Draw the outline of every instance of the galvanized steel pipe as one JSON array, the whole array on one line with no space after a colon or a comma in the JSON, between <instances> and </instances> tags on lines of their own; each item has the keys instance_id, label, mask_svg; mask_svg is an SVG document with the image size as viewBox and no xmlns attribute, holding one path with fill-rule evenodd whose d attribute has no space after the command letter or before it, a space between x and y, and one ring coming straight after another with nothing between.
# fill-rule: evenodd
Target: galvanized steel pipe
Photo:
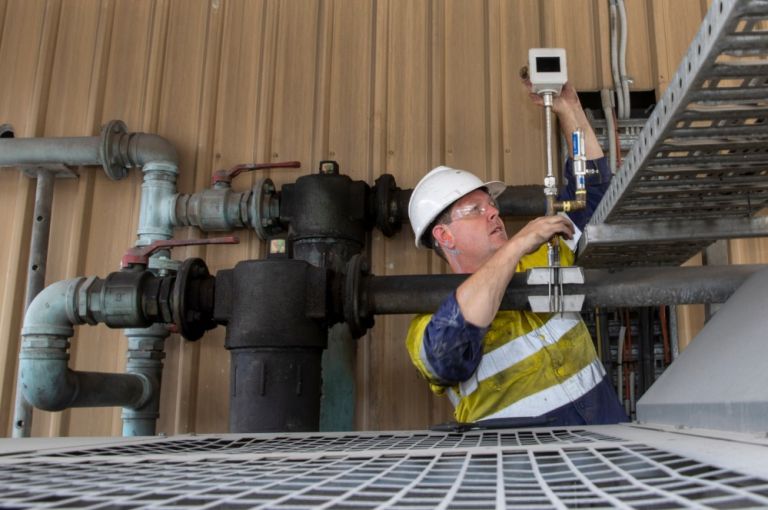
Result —
<instances>
[{"instance_id":1,"label":"galvanized steel pipe","mask_svg":"<svg viewBox=\"0 0 768 510\"><path fill-rule=\"evenodd\" d=\"M0 138L0 166L30 166L50 164L62 164L73 166L101 165L99 155L101 138L96 137L25 138Z\"/></svg>"},{"instance_id":2,"label":"galvanized steel pipe","mask_svg":"<svg viewBox=\"0 0 768 510\"><path fill-rule=\"evenodd\" d=\"M83 277L54 283L41 291L28 307L22 330L22 347L20 355L21 390L29 403L41 409L52 411L62 410L71 407L110 406L141 406L149 398L152 388L147 378L142 375L77 372L68 368L70 337L74 334L73 325L79 323L76 298L79 288L87 280Z\"/></svg>"},{"instance_id":3,"label":"galvanized steel pipe","mask_svg":"<svg viewBox=\"0 0 768 510\"><path fill-rule=\"evenodd\" d=\"M122 121L114 120L104 125L100 136L86 137L22 138L0 138L0 166L32 166L54 164L62 164L70 166L82 166L101 165L110 178L116 180L123 178L130 167L141 167L152 162L166 162L174 165L178 165L178 156L174 147L169 141L157 135L142 133L128 133L126 126Z\"/></svg>"}]
</instances>

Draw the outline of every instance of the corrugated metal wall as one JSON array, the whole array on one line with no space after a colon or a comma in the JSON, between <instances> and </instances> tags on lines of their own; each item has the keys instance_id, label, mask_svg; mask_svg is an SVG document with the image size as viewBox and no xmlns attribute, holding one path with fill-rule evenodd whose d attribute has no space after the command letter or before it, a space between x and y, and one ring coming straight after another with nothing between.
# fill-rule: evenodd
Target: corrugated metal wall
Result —
<instances>
[{"instance_id":1,"label":"corrugated metal wall","mask_svg":"<svg viewBox=\"0 0 768 510\"><path fill-rule=\"evenodd\" d=\"M393 173L400 187L411 188L430 167L442 163L470 169L481 175L514 184L539 183L544 170L542 112L529 104L517 75L530 47L559 46L567 48L570 76L579 90L596 90L610 85L608 0L0 0L0 122L13 123L18 137L95 135L106 120L123 119L131 130L156 133L174 142L181 156L179 191L189 193L207 187L212 171L239 163L297 159L303 168L269 173L278 186L314 170L321 159L338 159L343 173L370 183L383 172ZM135 241L141 176L135 170L124 181L111 182L99 168L80 168L80 179L56 181L47 282L83 275L105 276L118 268L120 256ZM448 403L432 397L409 363L402 341L410 317L379 317L374 331L358 343L357 427L364 429L421 428L451 416ZM221 327L194 344L173 336L168 341L159 430L168 433L226 431L229 363ZM0 169L0 349L0 432L9 435L35 183L15 169ZM636 89L664 89L707 9L706 0L628 0L629 23L628 68ZM107 435L120 433L120 409L35 412L34 435ZM80 327L73 341L72 365L81 370L122 371L126 344L120 332L100 327ZM409 230L389 240L374 232L372 254L374 274L402 274L444 271L439 259L413 248ZM263 247L252 233L240 232L241 245L175 250L175 258L202 256L214 271L263 254ZM247 189L259 175L238 178L235 189ZM195 229L177 229L176 238L200 237ZM739 251L755 254L752 244L740 244Z\"/></svg>"}]
</instances>

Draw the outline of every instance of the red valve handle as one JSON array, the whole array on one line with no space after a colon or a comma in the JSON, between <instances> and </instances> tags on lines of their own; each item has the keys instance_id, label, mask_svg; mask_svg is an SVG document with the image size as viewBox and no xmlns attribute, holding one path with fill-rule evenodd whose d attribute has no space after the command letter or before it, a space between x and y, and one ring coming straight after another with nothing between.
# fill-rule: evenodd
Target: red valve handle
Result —
<instances>
[{"instance_id":1,"label":"red valve handle","mask_svg":"<svg viewBox=\"0 0 768 510\"><path fill-rule=\"evenodd\" d=\"M227 169L217 170L212 177L212 184L215 184L219 182L231 183L232 180L243 171L247 171L260 169L283 168L299 168L302 164L298 161L290 161L286 162L240 164Z\"/></svg>"},{"instance_id":2,"label":"red valve handle","mask_svg":"<svg viewBox=\"0 0 768 510\"><path fill-rule=\"evenodd\" d=\"M121 260L121 268L125 268L133 264L138 264L147 265L149 257L158 250L181 246L217 244L239 244L239 238L232 236L201 239L185 239L157 240L148 245L129 248L123 256Z\"/></svg>"}]
</instances>

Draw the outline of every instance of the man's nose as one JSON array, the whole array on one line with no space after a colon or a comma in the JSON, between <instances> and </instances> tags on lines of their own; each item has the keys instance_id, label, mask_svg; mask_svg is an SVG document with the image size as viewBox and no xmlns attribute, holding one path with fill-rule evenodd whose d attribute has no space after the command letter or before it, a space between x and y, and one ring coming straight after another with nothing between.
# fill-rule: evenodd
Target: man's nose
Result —
<instances>
[{"instance_id":1,"label":"man's nose","mask_svg":"<svg viewBox=\"0 0 768 510\"><path fill-rule=\"evenodd\" d=\"M495 220L499 215L499 209L494 205L489 204L485 207L486 217L490 220Z\"/></svg>"}]
</instances>

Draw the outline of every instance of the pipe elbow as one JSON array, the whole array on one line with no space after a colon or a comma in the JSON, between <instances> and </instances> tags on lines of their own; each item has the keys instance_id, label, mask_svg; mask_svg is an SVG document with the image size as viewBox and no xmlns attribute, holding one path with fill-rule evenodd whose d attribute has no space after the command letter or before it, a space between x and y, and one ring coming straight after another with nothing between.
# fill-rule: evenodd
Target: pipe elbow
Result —
<instances>
[{"instance_id":1,"label":"pipe elbow","mask_svg":"<svg viewBox=\"0 0 768 510\"><path fill-rule=\"evenodd\" d=\"M131 143L129 143L129 159L137 166L144 167L147 163L158 162L164 162L172 164L174 167L178 167L178 155L176 149L170 141L156 134L141 133L137 133L131 136Z\"/></svg>"},{"instance_id":2,"label":"pipe elbow","mask_svg":"<svg viewBox=\"0 0 768 510\"><path fill-rule=\"evenodd\" d=\"M22 329L22 337L38 335L70 338L74 334L73 325L81 323L76 314L76 299L77 293L85 278L81 277L73 279L60 281L52 284L41 291L33 300L27 308Z\"/></svg>"},{"instance_id":3,"label":"pipe elbow","mask_svg":"<svg viewBox=\"0 0 768 510\"><path fill-rule=\"evenodd\" d=\"M25 400L35 407L47 411L61 411L71 407L79 392L78 380L75 373L67 367L68 355L63 359L44 359L36 356L30 357L24 356L30 354L29 350L20 356L21 390Z\"/></svg>"},{"instance_id":4,"label":"pipe elbow","mask_svg":"<svg viewBox=\"0 0 768 510\"><path fill-rule=\"evenodd\" d=\"M75 296L85 277L57 282L43 289L30 304L25 315L22 331L22 346L20 356L21 390L26 400L37 408L52 411L62 410L68 407L77 396L78 386L75 374L67 367L69 339L74 333L73 325L80 322L75 315Z\"/></svg>"}]
</instances>

